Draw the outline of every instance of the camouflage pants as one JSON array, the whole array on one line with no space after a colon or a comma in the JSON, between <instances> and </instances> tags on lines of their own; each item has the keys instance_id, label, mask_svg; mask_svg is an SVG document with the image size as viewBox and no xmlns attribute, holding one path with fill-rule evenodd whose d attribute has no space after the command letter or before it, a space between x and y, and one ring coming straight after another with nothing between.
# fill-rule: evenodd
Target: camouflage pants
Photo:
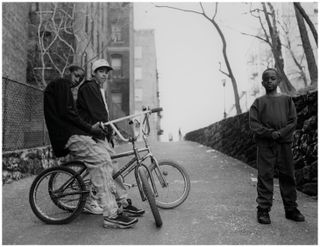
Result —
<instances>
[{"instance_id":1,"label":"camouflage pants","mask_svg":"<svg viewBox=\"0 0 320 247\"><path fill-rule=\"evenodd\" d=\"M69 139L66 145L74 159L84 162L88 168L91 177L91 181L97 192L96 196L98 200L100 205L103 209L103 215L107 217L115 217L118 211L118 207L116 199L117 191L117 187L112 177L113 172L114 168L111 160L110 155L106 148L103 147L102 144L95 141L89 136L79 135L72 135Z\"/></svg>"}]
</instances>

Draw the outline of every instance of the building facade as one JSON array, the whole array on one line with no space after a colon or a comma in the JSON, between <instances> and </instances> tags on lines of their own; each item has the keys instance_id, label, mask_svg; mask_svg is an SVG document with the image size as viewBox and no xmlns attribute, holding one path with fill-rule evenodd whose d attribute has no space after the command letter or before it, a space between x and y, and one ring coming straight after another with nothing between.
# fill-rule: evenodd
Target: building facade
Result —
<instances>
[{"instance_id":1,"label":"building facade","mask_svg":"<svg viewBox=\"0 0 320 247\"><path fill-rule=\"evenodd\" d=\"M133 8L132 3L124 3L114 2L108 4L108 22L107 31L109 35L109 39L107 51L109 60L113 69L111 72L109 83L108 97L112 105L112 113L115 119L116 118L133 113L133 94L132 90L134 81L133 80Z\"/></svg>"},{"instance_id":2,"label":"building facade","mask_svg":"<svg viewBox=\"0 0 320 247\"><path fill-rule=\"evenodd\" d=\"M31 138L38 141L40 132L47 136L43 116L42 89L53 79L62 76L66 68L72 63L80 64L86 71L86 79L91 79L91 65L94 60L100 58L107 59L114 69L110 74L108 82L105 86L108 104L112 120L134 112L133 71L133 12L132 3L110 2L33 2L21 3L8 2L2 3L3 11L2 27L3 55L2 65L3 73L3 122L5 139L13 142L13 138L18 138L17 145L10 145L10 149L26 147L23 143L30 143ZM28 147L38 145L33 142ZM47 55L51 52L51 58ZM31 90L37 90L36 94Z\"/></svg>"},{"instance_id":3,"label":"building facade","mask_svg":"<svg viewBox=\"0 0 320 247\"><path fill-rule=\"evenodd\" d=\"M104 86L106 93L110 114L112 119L118 118L130 114L132 110L132 96L130 96L130 88L132 87L133 69L132 57L133 55L133 26L132 19L133 12L132 7L132 3L110 2L99 2L95 3L92 2L88 3L76 3L76 15L75 22L76 38L76 51L75 61L83 67L86 71L86 77L90 80L92 72L91 69L92 64L96 59L101 58L107 59L114 70L110 72L109 80Z\"/></svg>"},{"instance_id":4,"label":"building facade","mask_svg":"<svg viewBox=\"0 0 320 247\"><path fill-rule=\"evenodd\" d=\"M2 69L3 77L8 77L9 79L21 82L26 82L27 60L27 52L28 30L28 11L25 10L29 8L29 3L13 3L7 2L2 4Z\"/></svg>"},{"instance_id":5,"label":"building facade","mask_svg":"<svg viewBox=\"0 0 320 247\"><path fill-rule=\"evenodd\" d=\"M135 111L137 112L141 111L143 106L152 108L159 107L160 104L159 99L159 86L157 69L156 52L154 30L136 30L135 35L134 46L135 44L134 53L134 86L135 84L134 92L135 96L134 100L135 104ZM152 114L150 120L150 124L151 130L150 137L154 140L159 140L159 135L161 131L160 126L160 122L161 114Z\"/></svg>"}]
</instances>

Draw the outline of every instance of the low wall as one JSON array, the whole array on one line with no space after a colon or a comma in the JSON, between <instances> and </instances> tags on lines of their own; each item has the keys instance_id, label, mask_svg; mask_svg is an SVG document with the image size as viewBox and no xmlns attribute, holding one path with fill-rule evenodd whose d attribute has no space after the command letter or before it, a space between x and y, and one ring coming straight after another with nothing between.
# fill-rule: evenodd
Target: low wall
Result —
<instances>
[{"instance_id":1,"label":"low wall","mask_svg":"<svg viewBox=\"0 0 320 247\"><path fill-rule=\"evenodd\" d=\"M5 184L18 180L31 175L37 175L43 170L50 167L57 166L64 162L72 160L72 158L68 155L64 157L58 158L53 155L52 149L50 145L46 146L13 151L2 152L2 183ZM114 141L118 145L121 143L117 137Z\"/></svg>"},{"instance_id":2,"label":"low wall","mask_svg":"<svg viewBox=\"0 0 320 247\"><path fill-rule=\"evenodd\" d=\"M294 141L292 146L295 162L297 189L309 195L317 196L317 92L314 92L293 98L297 111L298 117L298 121L296 129L294 133ZM185 139L191 141L197 142L210 147L242 161L256 168L256 146L253 140L253 135L249 127L249 113L248 112L219 121L207 127L190 132L186 134Z\"/></svg>"},{"instance_id":3,"label":"low wall","mask_svg":"<svg viewBox=\"0 0 320 247\"><path fill-rule=\"evenodd\" d=\"M20 150L9 152L3 152L2 157L2 178L3 184L10 183L16 180L19 180L27 176L37 174L46 168L60 165L60 164L68 159L68 157L62 158L56 158L53 156L51 146L46 146L44 147L35 148L29 149Z\"/></svg>"}]
</instances>

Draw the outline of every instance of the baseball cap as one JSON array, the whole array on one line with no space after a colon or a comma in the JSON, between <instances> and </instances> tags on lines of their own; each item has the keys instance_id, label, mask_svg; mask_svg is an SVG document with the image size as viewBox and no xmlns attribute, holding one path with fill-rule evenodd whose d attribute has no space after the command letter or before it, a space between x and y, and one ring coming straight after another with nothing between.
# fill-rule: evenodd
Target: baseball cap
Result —
<instances>
[{"instance_id":1,"label":"baseball cap","mask_svg":"<svg viewBox=\"0 0 320 247\"><path fill-rule=\"evenodd\" d=\"M92 68L92 73L94 73L98 68L103 67L107 67L108 71L113 70L113 69L105 59L100 59L96 60L94 63L93 61Z\"/></svg>"}]
</instances>

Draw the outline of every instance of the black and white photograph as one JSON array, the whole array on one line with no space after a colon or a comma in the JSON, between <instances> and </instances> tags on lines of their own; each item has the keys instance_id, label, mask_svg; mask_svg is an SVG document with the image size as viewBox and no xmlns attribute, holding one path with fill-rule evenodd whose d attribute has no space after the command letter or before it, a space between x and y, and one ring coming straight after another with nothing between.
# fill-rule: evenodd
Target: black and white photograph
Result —
<instances>
[{"instance_id":1,"label":"black and white photograph","mask_svg":"<svg viewBox=\"0 0 320 247\"><path fill-rule=\"evenodd\" d=\"M276 1L272 2L242 1L197 2L193 1L133 1L129 2L109 1L55 1L25 2L2 1L2 228L1 245L289 245L318 245L318 1Z\"/></svg>"}]
</instances>

